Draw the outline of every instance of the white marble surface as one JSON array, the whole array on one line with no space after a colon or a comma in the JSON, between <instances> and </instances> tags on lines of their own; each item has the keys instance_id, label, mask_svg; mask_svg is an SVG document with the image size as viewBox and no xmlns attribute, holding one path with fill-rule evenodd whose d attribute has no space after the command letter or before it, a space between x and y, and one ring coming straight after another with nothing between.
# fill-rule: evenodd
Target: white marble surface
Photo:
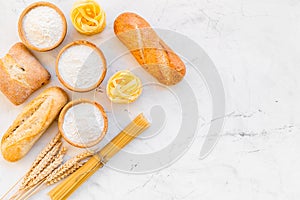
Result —
<instances>
[{"instance_id":1,"label":"white marble surface","mask_svg":"<svg viewBox=\"0 0 300 200\"><path fill-rule=\"evenodd\" d=\"M194 200L198 199L215 200L223 199L238 200L296 200L300 198L299 186L300 182L300 162L297 158L300 153L299 119L300 109L298 105L300 98L300 82L298 78L300 58L300 0L226 0L222 1L214 0L192 0L188 1L172 0L133 1L125 0L99 1L107 13L108 26L98 39L102 40L113 33L112 28L114 18L120 13L126 11L134 11L144 16L155 27L173 30L186 35L202 46L215 63L222 77L226 93L226 107L225 125L220 139L214 151L204 160L199 159L200 147L203 141L203 134L209 125L210 117L204 116L204 125L200 130L194 143L187 153L173 165L154 174L136 175L121 173L108 168L99 171L69 199L105 199L110 200L125 199L164 199L168 200L185 199ZM20 12L33 1L21 0L8 1L0 0L1 11L0 26L0 56L4 55L11 45L19 40L17 34L17 22ZM26 158L17 163L11 164L0 159L0 188L1 194L20 177L26 171L34 157L35 153L30 153ZM0 94L0 132L3 134L21 108L13 106L6 100L4 96ZM54 73L54 56L50 59L43 53L37 55L43 63L49 63L48 70ZM72 1L54 1L65 13L69 12ZM36 153L51 136L49 133L34 149ZM67 33L77 38L86 38L79 35L74 30ZM56 132L54 124L48 132ZM45 197L46 190L39 197ZM55 50L51 55L57 55ZM66 38L65 44L70 41Z\"/></svg>"}]
</instances>

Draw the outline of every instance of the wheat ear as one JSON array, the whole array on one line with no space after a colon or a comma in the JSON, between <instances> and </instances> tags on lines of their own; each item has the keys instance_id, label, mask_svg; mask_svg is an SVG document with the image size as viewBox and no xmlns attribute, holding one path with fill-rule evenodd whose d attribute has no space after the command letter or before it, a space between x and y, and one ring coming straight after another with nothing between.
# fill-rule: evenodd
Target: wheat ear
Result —
<instances>
[{"instance_id":1,"label":"wheat ear","mask_svg":"<svg viewBox=\"0 0 300 200\"><path fill-rule=\"evenodd\" d=\"M24 185L22 184L23 188L22 186L20 189L21 190L25 188L28 189L27 185L28 187L29 182L33 181L38 175L41 172L52 162L56 155L59 151L62 144L62 142L58 142L42 159L32 171L24 182Z\"/></svg>"},{"instance_id":2,"label":"wheat ear","mask_svg":"<svg viewBox=\"0 0 300 200\"><path fill-rule=\"evenodd\" d=\"M73 173L83 165L82 163L78 162L76 163L75 163L73 167L64 172L61 176L57 177L52 177L48 179L46 179L46 183L48 186L54 184L67 177L71 174Z\"/></svg>"},{"instance_id":3,"label":"wheat ear","mask_svg":"<svg viewBox=\"0 0 300 200\"><path fill-rule=\"evenodd\" d=\"M60 177L62 177L66 172L72 168L82 160L92 155L94 155L90 152L84 152L72 158L67 161L62 165L56 169L47 177L46 182L49 183L54 180L60 179L61 181Z\"/></svg>"},{"instance_id":4,"label":"wheat ear","mask_svg":"<svg viewBox=\"0 0 300 200\"><path fill-rule=\"evenodd\" d=\"M62 164L64 155L66 154L67 150L65 147L63 147L56 156L53 162L50 163L42 172L38 174L38 176L27 185L30 187L34 186L44 179L50 174L59 166Z\"/></svg>"},{"instance_id":5,"label":"wheat ear","mask_svg":"<svg viewBox=\"0 0 300 200\"><path fill-rule=\"evenodd\" d=\"M57 134L49 143L40 153L34 161L31 166L29 170L24 177L20 187L20 189L24 189L28 183L29 181L29 179L28 179L30 175L34 169L40 162L51 149L59 142L61 138L61 134L58 132Z\"/></svg>"}]
</instances>

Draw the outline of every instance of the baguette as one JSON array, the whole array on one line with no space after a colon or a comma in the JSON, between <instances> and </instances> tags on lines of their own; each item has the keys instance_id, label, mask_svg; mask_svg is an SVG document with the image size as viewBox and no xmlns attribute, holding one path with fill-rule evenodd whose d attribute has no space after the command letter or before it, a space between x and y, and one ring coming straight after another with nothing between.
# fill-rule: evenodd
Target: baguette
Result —
<instances>
[{"instance_id":1,"label":"baguette","mask_svg":"<svg viewBox=\"0 0 300 200\"><path fill-rule=\"evenodd\" d=\"M173 85L181 81L184 76L186 72L186 68L183 62L178 55L171 50L159 37L154 30L153 30L148 22L138 15L134 13L127 13L122 14L117 17L114 23L114 31L117 36L125 45L129 49L131 53L136 59L141 66L149 73L153 76L161 83L167 85Z\"/></svg>"},{"instance_id":2,"label":"baguette","mask_svg":"<svg viewBox=\"0 0 300 200\"><path fill-rule=\"evenodd\" d=\"M41 87L49 82L50 76L48 72L31 53L26 47L25 45L19 42L12 46L9 51L0 61L0 89L6 96L10 101L16 105L22 104L32 93Z\"/></svg>"},{"instance_id":3,"label":"baguette","mask_svg":"<svg viewBox=\"0 0 300 200\"><path fill-rule=\"evenodd\" d=\"M2 138L1 145L1 149L3 157L8 161L15 162L22 158L27 154L34 144L41 136L55 119L62 108L66 104L68 100L68 96L61 88L57 87L52 87L45 90L37 97L30 102L17 117L13 123L9 128Z\"/></svg>"}]
</instances>

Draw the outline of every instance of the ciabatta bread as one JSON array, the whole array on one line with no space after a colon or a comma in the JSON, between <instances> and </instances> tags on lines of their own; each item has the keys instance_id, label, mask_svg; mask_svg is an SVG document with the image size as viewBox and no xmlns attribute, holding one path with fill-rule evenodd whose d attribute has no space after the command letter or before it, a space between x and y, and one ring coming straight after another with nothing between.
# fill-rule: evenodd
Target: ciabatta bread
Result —
<instances>
[{"instance_id":1,"label":"ciabatta bread","mask_svg":"<svg viewBox=\"0 0 300 200\"><path fill-rule=\"evenodd\" d=\"M30 102L17 117L13 123L9 128L2 138L1 145L1 149L3 157L8 161L14 162L20 159L25 156L35 143L47 129L57 116L62 108L67 103L68 99L67 95L61 88L57 87L52 87L45 90L37 97Z\"/></svg>"},{"instance_id":2,"label":"ciabatta bread","mask_svg":"<svg viewBox=\"0 0 300 200\"><path fill-rule=\"evenodd\" d=\"M50 76L48 72L40 63L31 53L23 43L17 43L12 46L8 53L0 60L0 89L6 96L10 101L16 105L22 104L32 93L41 87L49 82Z\"/></svg>"},{"instance_id":3,"label":"ciabatta bread","mask_svg":"<svg viewBox=\"0 0 300 200\"><path fill-rule=\"evenodd\" d=\"M184 76L186 72L186 68L183 62L178 55L171 50L159 37L147 21L138 15L134 13L123 13L117 17L114 23L114 31L117 36L126 46L130 50L132 54L143 68L160 82L167 85L173 85L181 81Z\"/></svg>"}]
</instances>

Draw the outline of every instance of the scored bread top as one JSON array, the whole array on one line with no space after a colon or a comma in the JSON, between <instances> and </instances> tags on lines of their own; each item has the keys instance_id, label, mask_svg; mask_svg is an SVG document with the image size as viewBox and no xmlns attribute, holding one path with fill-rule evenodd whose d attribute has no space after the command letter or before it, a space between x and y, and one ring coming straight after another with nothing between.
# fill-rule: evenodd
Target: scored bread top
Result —
<instances>
[{"instance_id":1,"label":"scored bread top","mask_svg":"<svg viewBox=\"0 0 300 200\"><path fill-rule=\"evenodd\" d=\"M118 38L125 44L132 54L143 68L155 77L160 82L167 85L172 85L178 83L184 76L186 72L186 68L183 62L177 54L173 52L171 48L162 41L147 21L138 15L134 13L127 12L123 13L117 17L114 23L114 31Z\"/></svg>"},{"instance_id":2,"label":"scored bread top","mask_svg":"<svg viewBox=\"0 0 300 200\"><path fill-rule=\"evenodd\" d=\"M2 137L1 146L1 150L4 158L9 161L16 161L20 159L30 150L33 145L47 129L57 116L63 106L67 103L68 99L67 95L61 88L57 87L51 87L42 92L39 96L32 100L29 104L25 106L23 110L17 117L13 123Z\"/></svg>"}]
</instances>

